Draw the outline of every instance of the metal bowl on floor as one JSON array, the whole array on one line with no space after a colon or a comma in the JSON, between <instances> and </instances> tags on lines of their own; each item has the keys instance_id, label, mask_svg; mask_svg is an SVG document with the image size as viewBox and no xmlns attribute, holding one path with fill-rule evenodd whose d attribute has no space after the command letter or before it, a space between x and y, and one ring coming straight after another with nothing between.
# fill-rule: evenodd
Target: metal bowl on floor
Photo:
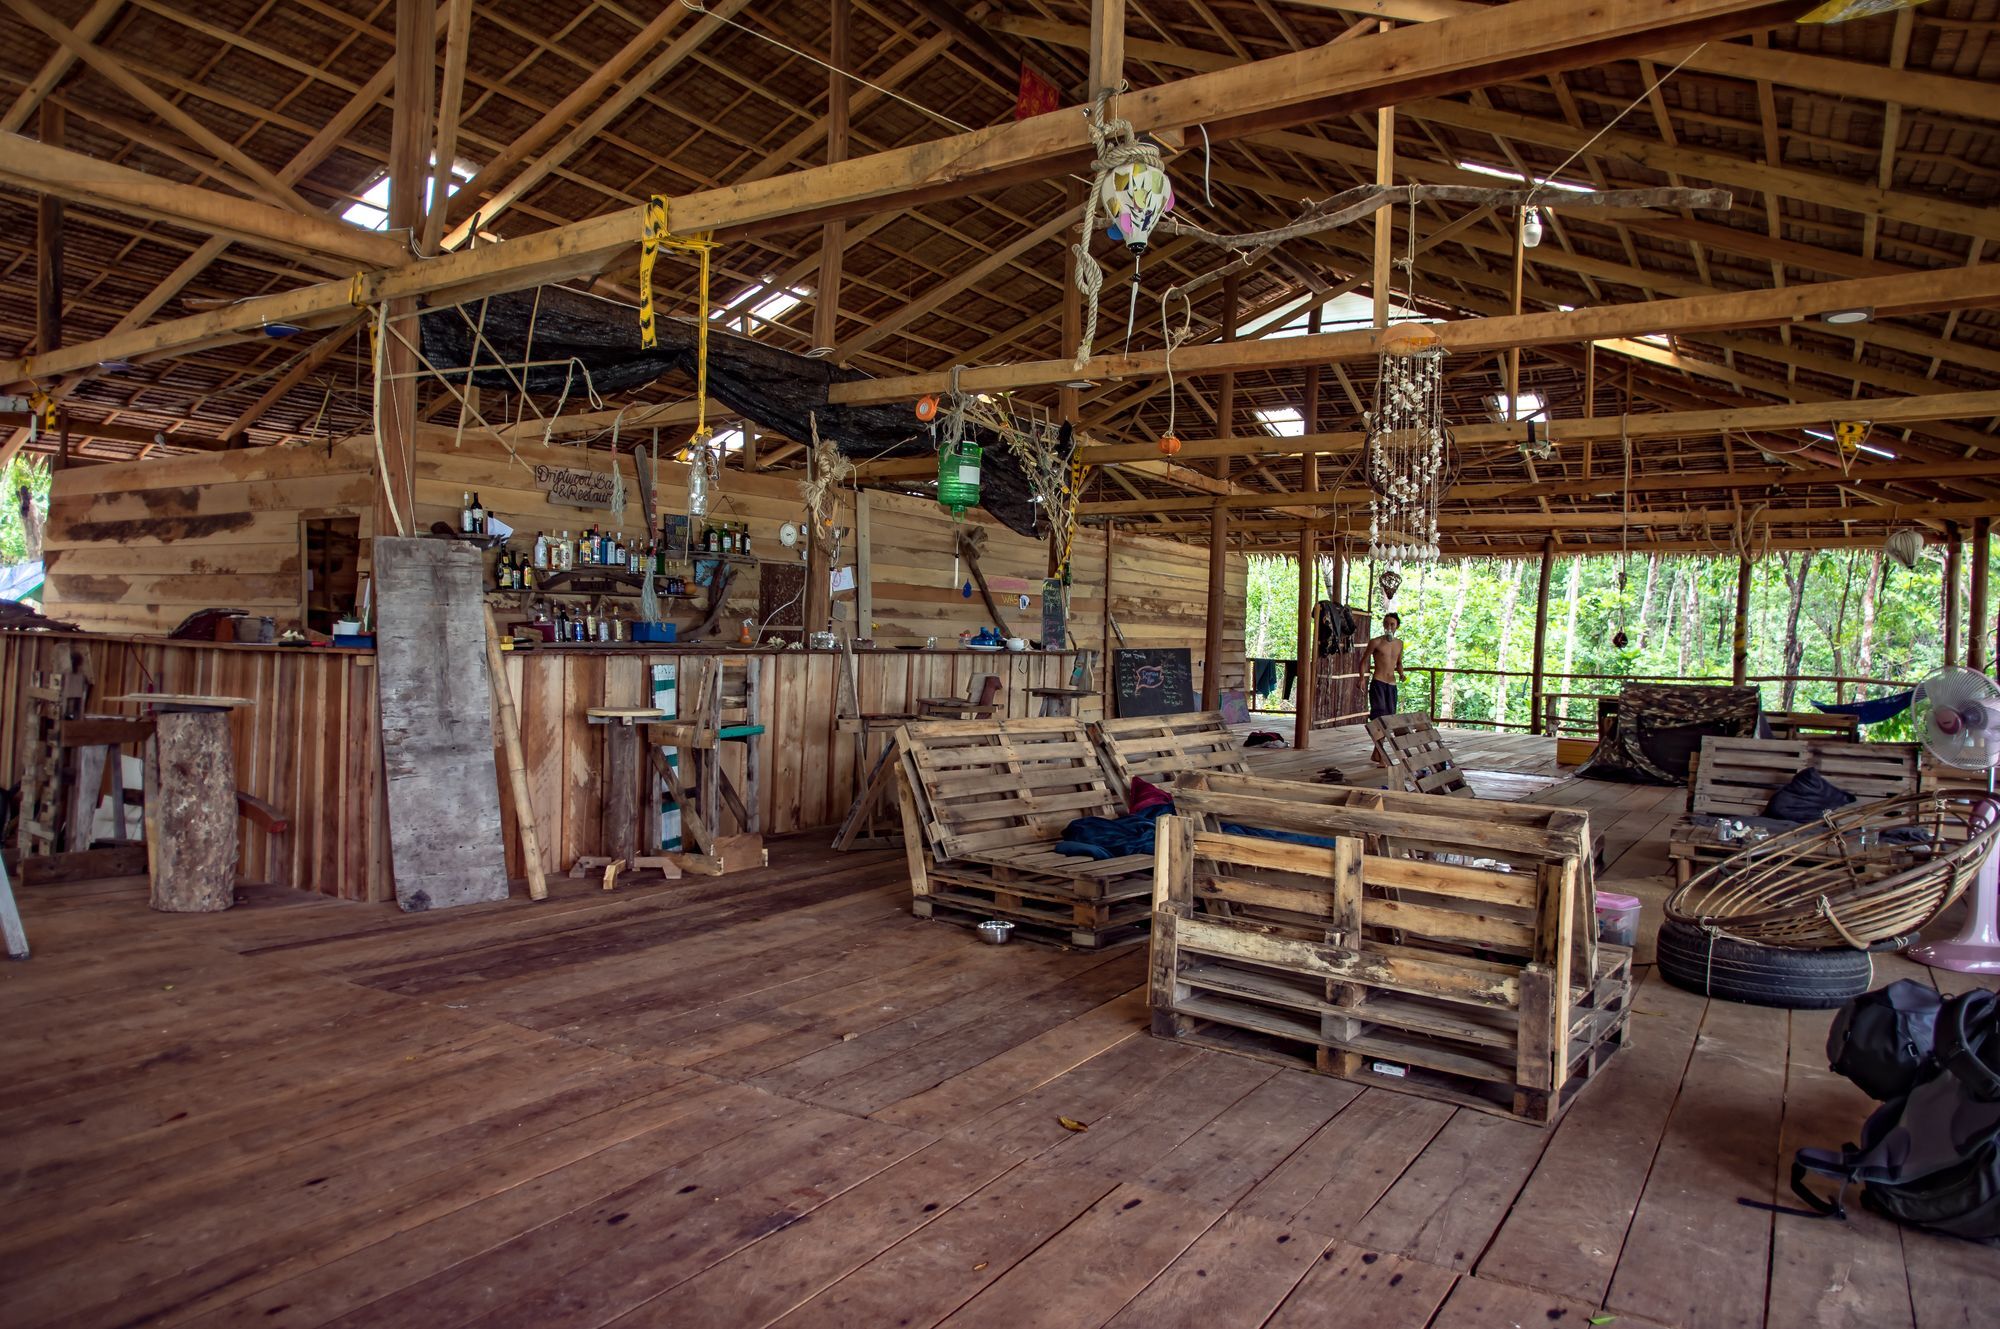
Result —
<instances>
[{"instance_id":1,"label":"metal bowl on floor","mask_svg":"<svg viewBox=\"0 0 2000 1329\"><path fill-rule=\"evenodd\" d=\"M986 944L995 945L1004 944L1009 941L1015 925L1011 921L987 920L977 924L977 931L981 940Z\"/></svg>"}]
</instances>

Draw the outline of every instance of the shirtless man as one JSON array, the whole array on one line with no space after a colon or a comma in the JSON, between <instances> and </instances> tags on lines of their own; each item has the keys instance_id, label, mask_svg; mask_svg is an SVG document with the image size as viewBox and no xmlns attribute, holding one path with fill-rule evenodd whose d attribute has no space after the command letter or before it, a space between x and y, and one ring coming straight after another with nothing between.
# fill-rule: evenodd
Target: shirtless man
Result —
<instances>
[{"instance_id":1,"label":"shirtless man","mask_svg":"<svg viewBox=\"0 0 2000 1329\"><path fill-rule=\"evenodd\" d=\"M1398 713L1397 685L1404 675L1403 659L1405 645L1396 634L1400 625L1400 616L1391 611L1382 618L1382 632L1367 643L1365 658L1369 676L1369 718Z\"/></svg>"}]
</instances>

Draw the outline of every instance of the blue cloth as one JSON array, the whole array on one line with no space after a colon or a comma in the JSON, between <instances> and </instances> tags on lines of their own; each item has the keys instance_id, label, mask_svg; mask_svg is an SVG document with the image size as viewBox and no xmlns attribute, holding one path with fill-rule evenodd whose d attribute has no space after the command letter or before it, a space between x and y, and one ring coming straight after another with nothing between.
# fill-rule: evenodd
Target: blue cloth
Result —
<instances>
[{"instance_id":1,"label":"blue cloth","mask_svg":"<svg viewBox=\"0 0 2000 1329\"><path fill-rule=\"evenodd\" d=\"M1252 660L1252 696L1262 697L1275 691L1278 686L1278 669L1279 661L1274 658L1257 658Z\"/></svg>"},{"instance_id":2,"label":"blue cloth","mask_svg":"<svg viewBox=\"0 0 2000 1329\"><path fill-rule=\"evenodd\" d=\"M1057 853L1100 860L1155 853L1157 817L1174 812L1170 801L1116 818L1088 817L1073 819L1065 828L1061 838L1054 847ZM1337 843L1333 838L1224 823L1224 833L1330 848Z\"/></svg>"},{"instance_id":3,"label":"blue cloth","mask_svg":"<svg viewBox=\"0 0 2000 1329\"><path fill-rule=\"evenodd\" d=\"M1914 696L1914 689L1889 696L1848 703L1812 703L1820 713L1854 715L1860 725L1869 725L1892 718L1910 707Z\"/></svg>"}]
</instances>

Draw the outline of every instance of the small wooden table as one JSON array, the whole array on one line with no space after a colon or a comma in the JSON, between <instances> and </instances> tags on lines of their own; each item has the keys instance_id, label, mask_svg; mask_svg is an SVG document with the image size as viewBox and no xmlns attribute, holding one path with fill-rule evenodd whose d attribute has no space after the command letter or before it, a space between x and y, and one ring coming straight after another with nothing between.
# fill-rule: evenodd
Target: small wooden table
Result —
<instances>
[{"instance_id":1,"label":"small wooden table","mask_svg":"<svg viewBox=\"0 0 2000 1329\"><path fill-rule=\"evenodd\" d=\"M1041 698L1037 714L1042 717L1072 716L1075 701L1085 698L1097 697L1098 693L1094 688L1061 687L1033 687L1028 690L1030 697Z\"/></svg>"},{"instance_id":2,"label":"small wooden table","mask_svg":"<svg viewBox=\"0 0 2000 1329\"><path fill-rule=\"evenodd\" d=\"M155 712L154 732L146 747L144 813L151 907L162 912L216 912L232 907L238 858L237 809L229 712L253 704L246 698L192 694L139 693L111 699L151 707Z\"/></svg>"},{"instance_id":3,"label":"small wooden table","mask_svg":"<svg viewBox=\"0 0 2000 1329\"><path fill-rule=\"evenodd\" d=\"M638 865L640 854L639 788L642 744L636 726L667 720L666 711L653 707L593 707L586 710L588 724L605 727L605 763L601 788L607 890L615 885L617 869L612 866ZM600 860L593 858L579 859L578 867L596 866ZM657 866L652 856L646 865Z\"/></svg>"}]
</instances>

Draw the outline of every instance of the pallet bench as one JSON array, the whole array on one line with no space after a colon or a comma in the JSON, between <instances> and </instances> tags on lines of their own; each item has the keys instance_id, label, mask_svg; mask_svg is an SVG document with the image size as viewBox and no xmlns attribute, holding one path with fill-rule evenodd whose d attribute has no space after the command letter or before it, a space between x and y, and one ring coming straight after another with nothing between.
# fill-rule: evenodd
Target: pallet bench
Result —
<instances>
[{"instance_id":1,"label":"pallet bench","mask_svg":"<svg viewBox=\"0 0 2000 1329\"><path fill-rule=\"evenodd\" d=\"M1366 721L1367 732L1378 746L1399 786L1408 793L1471 797L1475 796L1452 752L1434 726L1431 715L1420 711L1373 717Z\"/></svg>"},{"instance_id":2,"label":"pallet bench","mask_svg":"<svg viewBox=\"0 0 2000 1329\"><path fill-rule=\"evenodd\" d=\"M1150 985L1155 1034L1425 1096L1539 1124L1551 1123L1629 1035L1631 952L1595 944L1586 814L1574 810L1483 803L1477 819L1418 796L1199 774L1182 785L1175 814L1159 824ZM1229 824L1330 839L1330 846L1258 837L1224 830Z\"/></svg>"},{"instance_id":3,"label":"pallet bench","mask_svg":"<svg viewBox=\"0 0 2000 1329\"><path fill-rule=\"evenodd\" d=\"M1115 791L1127 797L1135 780L1142 779L1162 788L1189 774L1206 771L1248 773L1243 745L1218 710L1177 715L1107 719L1087 727Z\"/></svg>"},{"instance_id":4,"label":"pallet bench","mask_svg":"<svg viewBox=\"0 0 2000 1329\"><path fill-rule=\"evenodd\" d=\"M1776 830L1789 829L1793 823L1770 820L1765 816L1770 797L1803 769L1814 769L1862 802L1918 792L1920 749L1911 743L1858 743L1835 738L1783 740L1708 736L1703 739L1692 782L1688 811L1669 831L1668 850L1677 885L1685 885L1697 871L1733 856L1746 846L1739 842L1721 842L1716 829L1724 819L1740 819Z\"/></svg>"},{"instance_id":5,"label":"pallet bench","mask_svg":"<svg viewBox=\"0 0 2000 1329\"><path fill-rule=\"evenodd\" d=\"M1111 786L1085 725L1073 717L919 723L906 724L896 733L899 795L915 915L971 924L991 917L1011 921L1026 935L1091 949L1142 937L1150 923L1153 856L1135 855L1102 860L1056 853L1053 847L1071 819L1088 816L1119 817L1125 802Z\"/></svg>"}]
</instances>

